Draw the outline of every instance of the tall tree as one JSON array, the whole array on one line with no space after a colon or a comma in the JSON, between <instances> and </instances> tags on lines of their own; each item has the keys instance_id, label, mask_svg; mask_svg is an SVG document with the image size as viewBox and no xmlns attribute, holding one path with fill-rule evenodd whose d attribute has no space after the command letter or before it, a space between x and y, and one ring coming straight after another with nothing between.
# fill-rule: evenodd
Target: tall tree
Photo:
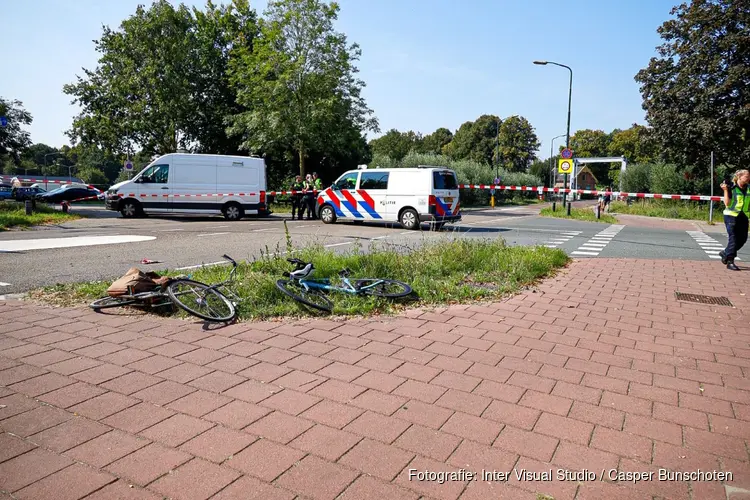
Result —
<instances>
[{"instance_id":1,"label":"tall tree","mask_svg":"<svg viewBox=\"0 0 750 500\"><path fill-rule=\"evenodd\" d=\"M229 85L226 68L237 46L250 46L257 30L255 15L245 0L235 0L230 6L217 8L209 1L205 13L196 9L192 11L182 4L175 8L166 0L156 0L150 8L139 6L133 15L121 23L119 31L104 27L102 38L94 43L101 56L95 71L84 69L85 77L78 77L76 83L64 86L64 90L82 109L68 133L72 141L99 146L118 153L141 149L150 153L163 154L181 148L220 153L237 151L238 142L227 140L224 124L225 115L237 112L234 95Z\"/></svg>"},{"instance_id":2,"label":"tall tree","mask_svg":"<svg viewBox=\"0 0 750 500\"><path fill-rule=\"evenodd\" d=\"M431 134L424 137L422 141L422 152L432 154L442 154L443 147L450 143L453 138L453 134L448 128L440 127Z\"/></svg>"},{"instance_id":3,"label":"tall tree","mask_svg":"<svg viewBox=\"0 0 750 500\"><path fill-rule=\"evenodd\" d=\"M468 121L462 124L455 134L452 141L443 148L443 153L454 159L468 159L489 165L493 164L499 126L501 128L501 119L494 115L482 115L474 122Z\"/></svg>"},{"instance_id":4,"label":"tall tree","mask_svg":"<svg viewBox=\"0 0 750 500\"><path fill-rule=\"evenodd\" d=\"M400 161L413 150L420 151L422 140L421 134L411 131L405 132L401 132L396 129L391 129L382 136L378 138L371 140L369 144L373 154L387 156L393 160Z\"/></svg>"},{"instance_id":5,"label":"tall tree","mask_svg":"<svg viewBox=\"0 0 750 500\"><path fill-rule=\"evenodd\" d=\"M0 164L7 162L18 165L20 163L22 154L31 144L30 133L23 127L30 125L33 119L30 113L24 109L22 102L15 100L6 100L0 96L0 117L4 117L7 123L4 127L0 125Z\"/></svg>"},{"instance_id":6,"label":"tall tree","mask_svg":"<svg viewBox=\"0 0 750 500\"><path fill-rule=\"evenodd\" d=\"M519 116L512 116L505 119L502 123L499 130L499 151L501 164L510 171L521 172L527 171L532 162L536 159L536 152L540 146L540 142L535 132L533 127L526 118Z\"/></svg>"},{"instance_id":7,"label":"tall tree","mask_svg":"<svg viewBox=\"0 0 750 500\"><path fill-rule=\"evenodd\" d=\"M624 156L629 162L644 163L651 163L657 160L658 152L653 141L651 129L641 125L634 124L629 128L624 130L616 129L610 134L610 138L608 146L608 154L611 156Z\"/></svg>"},{"instance_id":8,"label":"tall tree","mask_svg":"<svg viewBox=\"0 0 750 500\"><path fill-rule=\"evenodd\" d=\"M259 36L252 50L247 48L240 50L239 57L230 64L231 80L237 91L238 102L247 107L247 111L235 115L230 122L230 132L242 136L242 146L251 151L261 151L272 147L295 150L298 159L300 174L306 174L306 162L312 151L317 149L325 155L332 155L341 144L335 136L344 124L351 124L359 130L378 130L377 122L360 94L365 84L354 76L358 71L355 65L361 53L357 44L349 45L344 34L336 32L333 25L339 10L338 3L325 3L320 0L271 0L265 13L266 19L261 20Z\"/></svg>"},{"instance_id":9,"label":"tall tree","mask_svg":"<svg viewBox=\"0 0 750 500\"><path fill-rule=\"evenodd\" d=\"M640 86L648 122L654 128L654 137L669 159L686 164L704 163L711 151L715 151L720 162L725 161L747 164L750 159L750 86L750 9L746 0L692 0L690 4L684 3L672 9L671 14L674 18L667 21L657 30L664 42L657 48L658 54L634 77Z\"/></svg>"}]
</instances>

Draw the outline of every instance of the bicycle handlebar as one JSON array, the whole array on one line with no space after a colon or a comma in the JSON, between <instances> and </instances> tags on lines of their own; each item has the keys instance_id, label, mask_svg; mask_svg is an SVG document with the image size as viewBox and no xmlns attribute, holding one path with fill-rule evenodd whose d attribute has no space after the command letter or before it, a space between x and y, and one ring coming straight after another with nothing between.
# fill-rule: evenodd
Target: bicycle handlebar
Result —
<instances>
[{"instance_id":1,"label":"bicycle handlebar","mask_svg":"<svg viewBox=\"0 0 750 500\"><path fill-rule=\"evenodd\" d=\"M223 255L223 258L227 260L232 263L232 264L236 266L237 265L236 261L227 255Z\"/></svg>"},{"instance_id":2,"label":"bicycle handlebar","mask_svg":"<svg viewBox=\"0 0 750 500\"><path fill-rule=\"evenodd\" d=\"M307 263L299 259L295 258L287 258L287 261L293 264L297 265L301 265L303 266L307 264Z\"/></svg>"}]
</instances>

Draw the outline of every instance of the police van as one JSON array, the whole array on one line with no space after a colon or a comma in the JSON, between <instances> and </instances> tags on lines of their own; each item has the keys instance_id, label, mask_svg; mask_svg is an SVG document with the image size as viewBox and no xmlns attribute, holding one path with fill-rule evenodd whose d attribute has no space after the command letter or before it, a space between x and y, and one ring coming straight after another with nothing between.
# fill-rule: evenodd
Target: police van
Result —
<instances>
[{"instance_id":1,"label":"police van","mask_svg":"<svg viewBox=\"0 0 750 500\"><path fill-rule=\"evenodd\" d=\"M418 166L417 168L363 169L349 171L340 176L333 184L318 195L317 201L319 218L326 224L335 223L338 219L362 221L398 222L404 229L420 229L421 223L428 222L435 230L439 229L446 223L461 221L458 181L454 171L442 167L426 166Z\"/></svg>"},{"instance_id":2,"label":"police van","mask_svg":"<svg viewBox=\"0 0 750 500\"><path fill-rule=\"evenodd\" d=\"M115 184L107 190L105 197L106 209L119 211L123 217L135 217L150 213L163 214L223 215L227 220L238 220L247 214L264 215L268 213L266 203L266 166L263 158L202 154L186 154L172 153L161 156L147 166L132 179Z\"/></svg>"}]
</instances>

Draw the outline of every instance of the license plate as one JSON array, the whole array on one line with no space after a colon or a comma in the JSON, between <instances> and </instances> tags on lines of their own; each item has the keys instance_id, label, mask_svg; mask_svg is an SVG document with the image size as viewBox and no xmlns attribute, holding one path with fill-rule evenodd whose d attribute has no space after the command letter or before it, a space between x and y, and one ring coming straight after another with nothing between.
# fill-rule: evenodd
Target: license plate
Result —
<instances>
[{"instance_id":1,"label":"license plate","mask_svg":"<svg viewBox=\"0 0 750 500\"><path fill-rule=\"evenodd\" d=\"M446 203L452 203L453 201L453 197L447 197L443 198Z\"/></svg>"}]
</instances>

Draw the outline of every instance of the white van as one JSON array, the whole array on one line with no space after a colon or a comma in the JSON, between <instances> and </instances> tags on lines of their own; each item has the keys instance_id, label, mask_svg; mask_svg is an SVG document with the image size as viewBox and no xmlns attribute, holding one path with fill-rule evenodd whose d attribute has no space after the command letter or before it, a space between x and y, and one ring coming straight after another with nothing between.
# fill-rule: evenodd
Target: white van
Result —
<instances>
[{"instance_id":1,"label":"white van","mask_svg":"<svg viewBox=\"0 0 750 500\"><path fill-rule=\"evenodd\" d=\"M265 162L262 158L200 154L167 154L156 159L130 180L118 183L107 190L105 199L107 209L121 212L123 217L133 217L148 214L181 214L222 215L229 220L240 220L244 215L253 214L264 215L268 213L265 200L267 179Z\"/></svg>"},{"instance_id":2,"label":"white van","mask_svg":"<svg viewBox=\"0 0 750 500\"><path fill-rule=\"evenodd\" d=\"M454 171L442 167L420 166L416 168L366 169L349 171L340 176L331 186L320 193L317 199L319 217L326 224L334 223L337 219L362 220L389 222L399 222L404 229L418 229L422 222L430 222L435 229L440 229L446 222L455 222L461 220L458 182Z\"/></svg>"}]
</instances>

